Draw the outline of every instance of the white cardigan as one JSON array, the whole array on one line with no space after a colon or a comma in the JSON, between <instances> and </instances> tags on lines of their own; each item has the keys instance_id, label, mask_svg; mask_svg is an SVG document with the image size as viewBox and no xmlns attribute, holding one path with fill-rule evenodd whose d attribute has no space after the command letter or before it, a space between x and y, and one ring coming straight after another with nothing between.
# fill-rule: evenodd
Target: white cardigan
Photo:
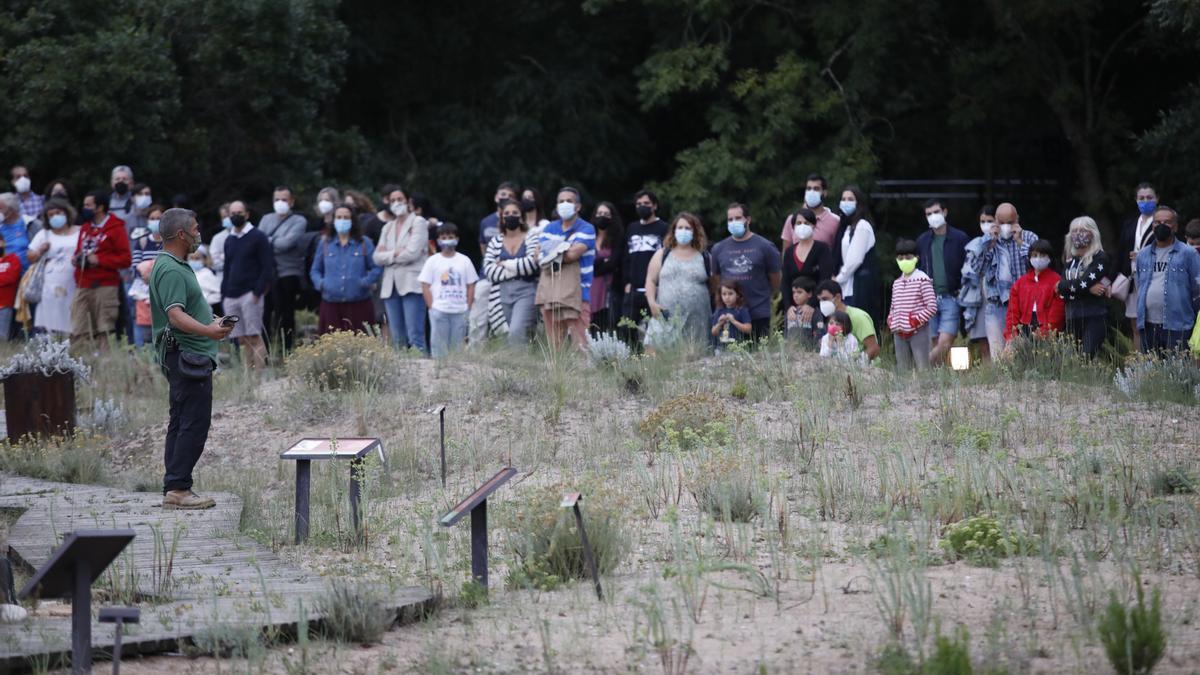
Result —
<instances>
[{"instance_id":1,"label":"white cardigan","mask_svg":"<svg viewBox=\"0 0 1200 675\"><path fill-rule=\"evenodd\" d=\"M428 222L425 218L409 213L401 220L397 218L385 224L380 236L380 240L373 254L373 261L383 269L380 285L380 298L390 298L393 292L402 295L422 292L418 277L428 256Z\"/></svg>"},{"instance_id":2,"label":"white cardigan","mask_svg":"<svg viewBox=\"0 0 1200 675\"><path fill-rule=\"evenodd\" d=\"M851 240L849 227L844 234L840 243L843 263L841 268L834 278L841 287L843 292L843 297L852 297L854 293L854 274L864 262L866 255L876 243L873 227L865 220L859 220L854 228L853 240Z\"/></svg>"}]
</instances>

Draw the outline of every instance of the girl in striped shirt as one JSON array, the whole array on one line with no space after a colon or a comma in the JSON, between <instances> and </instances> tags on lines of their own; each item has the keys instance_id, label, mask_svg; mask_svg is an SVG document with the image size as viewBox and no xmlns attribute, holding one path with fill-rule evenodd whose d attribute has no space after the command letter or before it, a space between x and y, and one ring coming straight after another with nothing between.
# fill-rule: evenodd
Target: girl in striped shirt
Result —
<instances>
[{"instance_id":1,"label":"girl in striped shirt","mask_svg":"<svg viewBox=\"0 0 1200 675\"><path fill-rule=\"evenodd\" d=\"M931 339L928 323L937 312L937 297L930 277L918 269L918 246L913 240L902 239L897 242L895 250L897 263L902 273L893 283L891 308L887 318L888 326L893 335L898 373L914 369L923 370L930 366Z\"/></svg>"}]
</instances>

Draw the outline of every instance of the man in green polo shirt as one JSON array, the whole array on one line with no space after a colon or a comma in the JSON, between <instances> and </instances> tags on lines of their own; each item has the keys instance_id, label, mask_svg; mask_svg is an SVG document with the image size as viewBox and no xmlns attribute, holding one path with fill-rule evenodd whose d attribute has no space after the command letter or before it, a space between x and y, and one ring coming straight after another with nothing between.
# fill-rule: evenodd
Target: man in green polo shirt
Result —
<instances>
[{"instance_id":1,"label":"man in green polo shirt","mask_svg":"<svg viewBox=\"0 0 1200 675\"><path fill-rule=\"evenodd\" d=\"M159 363L169 382L169 421L165 443L164 508L181 509L205 509L215 505L214 499L197 496L192 490L192 471L204 449L211 422L212 398L212 371L216 364L218 342L226 337L232 329L214 316L186 259L199 247L201 235L195 213L187 209L171 208L161 216L159 227L163 249L155 261L150 280L150 298L153 338Z\"/></svg>"},{"instance_id":2,"label":"man in green polo shirt","mask_svg":"<svg viewBox=\"0 0 1200 675\"><path fill-rule=\"evenodd\" d=\"M861 350L871 362L879 356L880 348L874 323L869 314L863 310L844 304L841 285L831 279L820 283L817 288L817 293L822 314L827 317L838 311L846 312L851 320L851 332L859 343Z\"/></svg>"}]
</instances>

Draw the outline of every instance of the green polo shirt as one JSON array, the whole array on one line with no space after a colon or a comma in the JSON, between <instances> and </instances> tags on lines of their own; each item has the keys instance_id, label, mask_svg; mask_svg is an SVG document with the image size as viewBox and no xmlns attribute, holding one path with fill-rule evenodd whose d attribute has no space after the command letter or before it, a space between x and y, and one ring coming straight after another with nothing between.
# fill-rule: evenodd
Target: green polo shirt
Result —
<instances>
[{"instance_id":1,"label":"green polo shirt","mask_svg":"<svg viewBox=\"0 0 1200 675\"><path fill-rule=\"evenodd\" d=\"M851 334L854 335L859 344L861 350L865 350L865 342L866 338L876 336L876 332L873 320L867 312L861 309L850 306L846 306L846 312L849 316L851 320Z\"/></svg>"},{"instance_id":2,"label":"green polo shirt","mask_svg":"<svg viewBox=\"0 0 1200 675\"><path fill-rule=\"evenodd\" d=\"M169 326L167 311L176 306L182 307L185 313L200 323L207 325L213 321L213 314L210 306L205 299L194 272L187 263L164 250L156 257L149 284L153 341L162 364L165 369L165 342L162 337ZM182 350L208 355L216 363L219 343L209 338L171 329Z\"/></svg>"}]
</instances>

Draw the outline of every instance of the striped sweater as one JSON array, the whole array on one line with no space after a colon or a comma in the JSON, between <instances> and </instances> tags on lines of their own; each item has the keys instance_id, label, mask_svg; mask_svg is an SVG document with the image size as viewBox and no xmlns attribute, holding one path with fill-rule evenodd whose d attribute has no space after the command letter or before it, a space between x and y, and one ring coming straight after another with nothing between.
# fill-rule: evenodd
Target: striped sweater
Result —
<instances>
[{"instance_id":1,"label":"striped sweater","mask_svg":"<svg viewBox=\"0 0 1200 675\"><path fill-rule=\"evenodd\" d=\"M915 270L911 275L898 277L893 284L891 309L887 318L887 324L891 333L908 336L917 331L937 313L937 300L932 281L929 276L919 270Z\"/></svg>"},{"instance_id":2,"label":"striped sweater","mask_svg":"<svg viewBox=\"0 0 1200 675\"><path fill-rule=\"evenodd\" d=\"M515 264L515 270L508 269L500 264L507 258L507 254L503 247L503 235L496 235L489 241L484 255L483 266L484 276L494 284L498 284L515 279L521 279L527 281L537 281L540 271L535 259L538 243L537 236L531 232L526 234L521 257L510 258Z\"/></svg>"}]
</instances>

